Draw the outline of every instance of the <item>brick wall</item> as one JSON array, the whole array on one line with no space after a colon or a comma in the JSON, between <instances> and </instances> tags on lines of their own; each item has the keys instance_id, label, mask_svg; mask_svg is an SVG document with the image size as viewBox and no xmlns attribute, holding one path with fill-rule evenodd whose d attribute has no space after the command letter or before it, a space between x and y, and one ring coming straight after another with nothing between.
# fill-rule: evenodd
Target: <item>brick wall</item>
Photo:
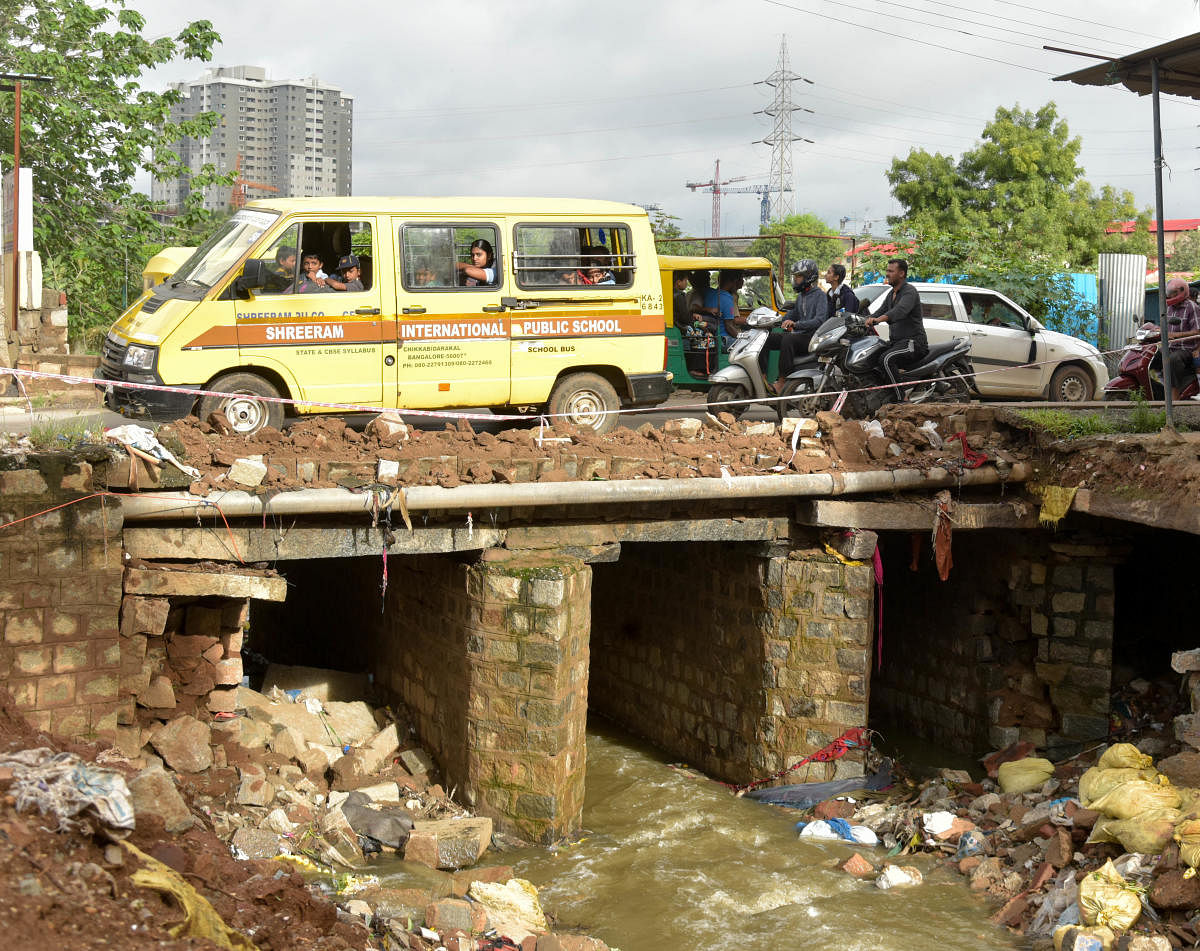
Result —
<instances>
[{"instance_id":1,"label":"brick wall","mask_svg":"<svg viewBox=\"0 0 1200 951\"><path fill-rule=\"evenodd\" d=\"M814 547L783 554L764 554L757 545L707 544L624 546L618 563L595 566L591 702L595 708L671 754L730 782L747 782L787 766L820 748L849 727L866 725L872 592L869 566L848 567ZM802 774L813 781L861 773L861 763L853 756L832 765L814 764Z\"/></svg>"},{"instance_id":2,"label":"brick wall","mask_svg":"<svg viewBox=\"0 0 1200 951\"><path fill-rule=\"evenodd\" d=\"M118 619L122 583L121 512L114 500L93 499L0 529L0 671L19 708L35 726L69 737L89 737L112 732L116 724L120 653ZM91 493L89 464L49 455L31 462L30 468L0 472L0 524L38 512Z\"/></svg>"},{"instance_id":3,"label":"brick wall","mask_svg":"<svg viewBox=\"0 0 1200 951\"><path fill-rule=\"evenodd\" d=\"M392 558L385 616L367 647L378 686L399 696L414 718L420 738L440 764L447 786L455 786L478 813L496 818L501 826L532 840L550 842L578 829L581 819L584 785L590 610L590 568L571 557L494 551L472 566L444 557Z\"/></svg>"},{"instance_id":4,"label":"brick wall","mask_svg":"<svg viewBox=\"0 0 1200 951\"><path fill-rule=\"evenodd\" d=\"M871 724L885 733L896 727L951 749L977 753L1022 740L1059 750L1106 734L1111 674L1113 623L1113 568L1108 549L1074 544L1064 537L1022 532L960 532L953 537L954 565L946 582L938 578L925 536L914 573L909 534L882 536L885 570L883 663L874 680Z\"/></svg>"}]
</instances>

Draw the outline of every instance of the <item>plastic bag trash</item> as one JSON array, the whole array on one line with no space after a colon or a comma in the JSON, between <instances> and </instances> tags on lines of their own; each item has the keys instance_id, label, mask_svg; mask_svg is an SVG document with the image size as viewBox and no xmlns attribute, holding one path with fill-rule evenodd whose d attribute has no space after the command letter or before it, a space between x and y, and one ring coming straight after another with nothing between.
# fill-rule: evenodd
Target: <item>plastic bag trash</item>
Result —
<instances>
[{"instance_id":1,"label":"plastic bag trash","mask_svg":"<svg viewBox=\"0 0 1200 951\"><path fill-rule=\"evenodd\" d=\"M0 755L0 766L12 769L13 783L8 792L15 798L17 811L22 811L36 807L42 815L52 814L57 818L59 831L75 827L74 817L90 809L107 826L113 829L130 830L134 828L135 816L129 791L121 774L89 765L70 753L55 753L45 747Z\"/></svg>"},{"instance_id":2,"label":"plastic bag trash","mask_svg":"<svg viewBox=\"0 0 1200 951\"><path fill-rule=\"evenodd\" d=\"M316 715L321 714L324 710L321 700L314 697L304 699L304 706L309 713Z\"/></svg>"},{"instance_id":3,"label":"plastic bag trash","mask_svg":"<svg viewBox=\"0 0 1200 951\"><path fill-rule=\"evenodd\" d=\"M1094 808L1093 803L1121 784L1136 780L1141 780L1153 782L1158 781L1159 774L1152 768L1111 768L1091 767L1081 776L1079 782L1079 793L1081 805L1089 809Z\"/></svg>"},{"instance_id":4,"label":"plastic bag trash","mask_svg":"<svg viewBox=\"0 0 1200 951\"><path fill-rule=\"evenodd\" d=\"M1152 757L1139 751L1132 743L1118 743L1108 748L1097 763L1100 768L1125 768L1142 769L1152 767L1154 763Z\"/></svg>"},{"instance_id":5,"label":"plastic bag trash","mask_svg":"<svg viewBox=\"0 0 1200 951\"><path fill-rule=\"evenodd\" d=\"M836 840L846 838L833 827L831 821L839 821L845 824L845 820L816 820L808 823L797 823L800 837L828 840Z\"/></svg>"},{"instance_id":6,"label":"plastic bag trash","mask_svg":"<svg viewBox=\"0 0 1200 951\"><path fill-rule=\"evenodd\" d=\"M1117 931L1126 931L1137 921L1142 909L1140 897L1117 871L1110 858L1102 867L1088 874L1079 885L1079 903L1084 923L1090 925L1103 925Z\"/></svg>"},{"instance_id":7,"label":"plastic bag trash","mask_svg":"<svg viewBox=\"0 0 1200 951\"><path fill-rule=\"evenodd\" d=\"M1055 930L1053 939L1055 951L1063 951L1068 948L1072 951L1111 951L1116 941L1116 936L1112 929L1104 926L1097 926L1085 928L1073 924L1063 926Z\"/></svg>"},{"instance_id":8,"label":"plastic bag trash","mask_svg":"<svg viewBox=\"0 0 1200 951\"><path fill-rule=\"evenodd\" d=\"M1040 788L1053 774L1054 766L1048 759L1028 757L1024 759L1002 763L998 769L998 780L1003 793L1010 794L1028 792Z\"/></svg>"},{"instance_id":9,"label":"plastic bag trash","mask_svg":"<svg viewBox=\"0 0 1200 951\"><path fill-rule=\"evenodd\" d=\"M154 433L147 428L134 424L125 424L105 431L106 438L141 451L161 461L168 462L192 478L198 478L200 474L197 469L180 463L168 449L160 443Z\"/></svg>"},{"instance_id":10,"label":"plastic bag trash","mask_svg":"<svg viewBox=\"0 0 1200 951\"><path fill-rule=\"evenodd\" d=\"M1173 787L1160 785L1142 780L1134 780L1118 785L1103 796L1093 801L1090 808L1117 819L1130 819L1145 813L1177 809L1182 800Z\"/></svg>"},{"instance_id":11,"label":"plastic bag trash","mask_svg":"<svg viewBox=\"0 0 1200 951\"><path fill-rule=\"evenodd\" d=\"M257 946L244 935L228 926L211 904L173 869L126 842L119 843L132 854L142 866L132 874L131 880L135 885L171 895L183 910L184 920L167 928L173 938L194 937L206 939L230 951L257 951Z\"/></svg>"},{"instance_id":12,"label":"plastic bag trash","mask_svg":"<svg viewBox=\"0 0 1200 951\"><path fill-rule=\"evenodd\" d=\"M1078 885L1075 878L1075 869L1069 866L1059 872L1051 884L1042 902L1025 931L1028 936L1050 935L1060 926L1078 923Z\"/></svg>"},{"instance_id":13,"label":"plastic bag trash","mask_svg":"<svg viewBox=\"0 0 1200 951\"><path fill-rule=\"evenodd\" d=\"M922 822L925 832L935 836L950 829L953 824L955 818L954 814L947 811L934 811L936 812L925 813L922 818Z\"/></svg>"},{"instance_id":14,"label":"plastic bag trash","mask_svg":"<svg viewBox=\"0 0 1200 951\"><path fill-rule=\"evenodd\" d=\"M1129 852L1144 854L1158 854L1171 841L1180 818L1179 810L1169 809L1149 811L1127 819L1111 819L1104 822L1103 834L1107 836L1109 841L1117 841Z\"/></svg>"},{"instance_id":15,"label":"plastic bag trash","mask_svg":"<svg viewBox=\"0 0 1200 951\"><path fill-rule=\"evenodd\" d=\"M985 836L979 830L970 830L960 835L955 857L957 861L968 857L986 855L988 851L988 842Z\"/></svg>"},{"instance_id":16,"label":"plastic bag trash","mask_svg":"<svg viewBox=\"0 0 1200 951\"><path fill-rule=\"evenodd\" d=\"M1195 870L1200 864L1200 820L1186 820L1177 826L1173 838L1179 843L1180 855L1185 864L1189 865L1189 870L1185 873L1185 877L1191 877L1195 874Z\"/></svg>"},{"instance_id":17,"label":"plastic bag trash","mask_svg":"<svg viewBox=\"0 0 1200 951\"><path fill-rule=\"evenodd\" d=\"M918 869L908 866L897 866L885 863L876 882L877 887L884 890L896 887L917 885L922 883L923 877Z\"/></svg>"},{"instance_id":18,"label":"plastic bag trash","mask_svg":"<svg viewBox=\"0 0 1200 951\"><path fill-rule=\"evenodd\" d=\"M883 438L885 435L881 423L877 420L859 420L859 423L867 437L874 437Z\"/></svg>"},{"instance_id":19,"label":"plastic bag trash","mask_svg":"<svg viewBox=\"0 0 1200 951\"><path fill-rule=\"evenodd\" d=\"M856 843L869 846L874 846L878 845L879 841L875 832L866 826L856 825L850 827L851 837Z\"/></svg>"},{"instance_id":20,"label":"plastic bag trash","mask_svg":"<svg viewBox=\"0 0 1200 951\"><path fill-rule=\"evenodd\" d=\"M937 431L937 427L935 422L931 420L926 420L921 426L917 427L918 431L922 432L926 437L932 449L941 449L944 445L944 441Z\"/></svg>"}]
</instances>

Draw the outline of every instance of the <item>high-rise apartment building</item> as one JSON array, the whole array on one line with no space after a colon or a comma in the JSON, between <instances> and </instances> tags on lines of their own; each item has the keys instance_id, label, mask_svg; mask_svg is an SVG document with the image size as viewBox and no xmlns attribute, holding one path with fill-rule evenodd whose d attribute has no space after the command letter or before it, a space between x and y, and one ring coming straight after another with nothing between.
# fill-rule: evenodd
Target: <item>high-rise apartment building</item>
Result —
<instances>
[{"instance_id":1,"label":"high-rise apartment building","mask_svg":"<svg viewBox=\"0 0 1200 951\"><path fill-rule=\"evenodd\" d=\"M204 207L215 211L256 198L343 195L351 194L353 97L336 87L320 84L316 77L300 80L269 80L263 67L245 66L210 68L200 80L172 85L185 97L172 110L173 121L211 110L222 118L210 136L204 139L182 138L176 145L183 162L195 175L209 162L221 171L239 170L240 185L204 188ZM152 199L177 209L191 190L190 175L177 179L152 181Z\"/></svg>"}]
</instances>

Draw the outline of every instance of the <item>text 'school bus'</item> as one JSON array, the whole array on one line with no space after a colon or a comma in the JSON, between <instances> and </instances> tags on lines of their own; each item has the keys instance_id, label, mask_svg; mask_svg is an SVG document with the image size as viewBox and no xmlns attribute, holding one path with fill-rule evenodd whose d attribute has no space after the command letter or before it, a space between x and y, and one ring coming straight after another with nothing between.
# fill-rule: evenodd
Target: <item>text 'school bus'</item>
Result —
<instances>
[{"instance_id":1,"label":"text 'school bus'","mask_svg":"<svg viewBox=\"0 0 1200 951\"><path fill-rule=\"evenodd\" d=\"M105 340L97 383L115 380L218 391L234 397L201 397L161 390L108 387L106 402L123 413L167 420L221 409L238 433L281 424L285 405L246 398L260 396L380 408L439 409L486 406L502 411L563 413L571 423L604 431L613 427L620 407L656 405L668 397L663 295L651 229L644 209L612 202L501 198L308 198L252 202L237 212L164 283L147 292L114 324ZM335 411L301 404L286 411L301 414Z\"/></svg>"}]
</instances>

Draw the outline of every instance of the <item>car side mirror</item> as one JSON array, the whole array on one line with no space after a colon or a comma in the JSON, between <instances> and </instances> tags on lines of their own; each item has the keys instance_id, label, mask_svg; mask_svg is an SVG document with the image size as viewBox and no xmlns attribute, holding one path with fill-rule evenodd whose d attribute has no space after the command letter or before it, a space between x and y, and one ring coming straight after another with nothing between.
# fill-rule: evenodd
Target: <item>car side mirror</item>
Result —
<instances>
[{"instance_id":1,"label":"car side mirror","mask_svg":"<svg viewBox=\"0 0 1200 951\"><path fill-rule=\"evenodd\" d=\"M235 290L241 294L264 287L268 278L265 264L261 259L250 259L245 263L242 274L236 278L234 284Z\"/></svg>"}]
</instances>

